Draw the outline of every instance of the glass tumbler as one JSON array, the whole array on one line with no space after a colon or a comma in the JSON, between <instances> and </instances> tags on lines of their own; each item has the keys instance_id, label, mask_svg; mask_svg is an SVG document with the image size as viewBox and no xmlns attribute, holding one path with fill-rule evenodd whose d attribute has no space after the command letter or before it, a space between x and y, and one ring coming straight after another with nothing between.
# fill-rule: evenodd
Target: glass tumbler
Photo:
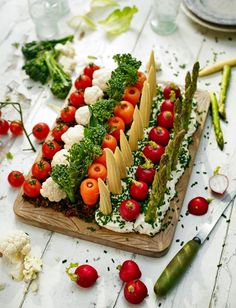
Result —
<instances>
[{"instance_id":1,"label":"glass tumbler","mask_svg":"<svg viewBox=\"0 0 236 308\"><path fill-rule=\"evenodd\" d=\"M29 12L32 19L35 25L36 33L39 39L49 39L54 38L56 34L57 36L58 30L58 26L57 24L60 17L60 6L58 0L28 0Z\"/></svg>"},{"instance_id":2,"label":"glass tumbler","mask_svg":"<svg viewBox=\"0 0 236 308\"><path fill-rule=\"evenodd\" d=\"M181 1L182 0L153 0L153 11L154 15L152 20L151 21L151 26L154 31L160 34L165 35L169 34L175 31L176 29L176 19L178 14Z\"/></svg>"}]
</instances>

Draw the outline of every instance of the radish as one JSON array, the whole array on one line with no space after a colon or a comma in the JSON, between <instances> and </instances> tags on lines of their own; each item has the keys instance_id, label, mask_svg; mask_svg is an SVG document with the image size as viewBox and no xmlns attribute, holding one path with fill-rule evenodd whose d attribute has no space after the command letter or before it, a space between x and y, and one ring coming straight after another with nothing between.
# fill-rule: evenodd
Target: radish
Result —
<instances>
[{"instance_id":1,"label":"radish","mask_svg":"<svg viewBox=\"0 0 236 308\"><path fill-rule=\"evenodd\" d=\"M221 196L224 195L224 194L228 187L229 183L227 176L218 173L211 177L210 177L209 181L209 185L212 192L216 194Z\"/></svg>"},{"instance_id":2,"label":"radish","mask_svg":"<svg viewBox=\"0 0 236 308\"><path fill-rule=\"evenodd\" d=\"M69 267L66 268L66 272L71 280L77 283L77 285L82 286L80 287L86 288L90 287L95 284L96 281L99 276L95 268L87 264L85 264L78 266L78 263L71 263ZM75 273L71 273L69 269L76 268L74 272Z\"/></svg>"},{"instance_id":3,"label":"radish","mask_svg":"<svg viewBox=\"0 0 236 308\"><path fill-rule=\"evenodd\" d=\"M130 303L134 304L138 304L142 302L148 295L148 291L146 286L141 280L137 279L127 282L124 288L124 295L127 301Z\"/></svg>"},{"instance_id":4,"label":"radish","mask_svg":"<svg viewBox=\"0 0 236 308\"><path fill-rule=\"evenodd\" d=\"M121 271L119 271L119 275L120 279L124 282L128 282L131 280L135 279L139 279L141 276L141 272L137 264L137 263L132 260L125 260L122 265L117 268Z\"/></svg>"}]
</instances>

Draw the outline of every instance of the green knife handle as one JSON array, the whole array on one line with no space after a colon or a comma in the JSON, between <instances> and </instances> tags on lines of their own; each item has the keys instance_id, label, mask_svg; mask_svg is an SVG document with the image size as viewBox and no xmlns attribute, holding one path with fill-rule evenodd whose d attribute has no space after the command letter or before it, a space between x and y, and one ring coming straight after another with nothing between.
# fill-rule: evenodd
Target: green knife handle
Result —
<instances>
[{"instance_id":1,"label":"green knife handle","mask_svg":"<svg viewBox=\"0 0 236 308\"><path fill-rule=\"evenodd\" d=\"M154 288L154 292L155 292L157 296L162 296L166 295L169 290L175 285L180 278L185 272L193 260L199 249L201 245L200 241L198 238L194 238L185 244L182 248L174 257L167 266L162 273L156 282Z\"/></svg>"}]
</instances>

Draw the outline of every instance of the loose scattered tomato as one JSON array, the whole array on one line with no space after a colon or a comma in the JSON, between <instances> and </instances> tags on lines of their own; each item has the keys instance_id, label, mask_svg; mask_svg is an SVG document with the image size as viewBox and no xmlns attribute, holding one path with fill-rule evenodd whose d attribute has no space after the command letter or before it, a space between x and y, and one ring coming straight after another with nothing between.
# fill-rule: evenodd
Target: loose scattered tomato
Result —
<instances>
[{"instance_id":1,"label":"loose scattered tomato","mask_svg":"<svg viewBox=\"0 0 236 308\"><path fill-rule=\"evenodd\" d=\"M62 121L67 122L65 123L73 122L75 120L75 116L76 108L73 106L68 106L66 107L61 110L61 114L60 114Z\"/></svg>"},{"instance_id":2,"label":"loose scattered tomato","mask_svg":"<svg viewBox=\"0 0 236 308\"><path fill-rule=\"evenodd\" d=\"M120 130L125 130L125 124L123 120L119 117L113 117L108 120L108 126L109 124L111 134L119 141L120 139Z\"/></svg>"},{"instance_id":3,"label":"loose scattered tomato","mask_svg":"<svg viewBox=\"0 0 236 308\"><path fill-rule=\"evenodd\" d=\"M138 76L138 80L134 85L134 87L138 88L140 92L142 92L144 81L145 83L146 77L146 75L142 72L140 70L137 74Z\"/></svg>"},{"instance_id":4,"label":"loose scattered tomato","mask_svg":"<svg viewBox=\"0 0 236 308\"><path fill-rule=\"evenodd\" d=\"M159 127L153 127L150 131L148 137L148 139L153 141L163 146L166 146L168 144L170 137L168 130L166 128L158 126Z\"/></svg>"},{"instance_id":5,"label":"loose scattered tomato","mask_svg":"<svg viewBox=\"0 0 236 308\"><path fill-rule=\"evenodd\" d=\"M147 183L146 183L142 181L133 181L133 182L130 187L130 194L133 199L140 201L147 199L148 195L148 187Z\"/></svg>"},{"instance_id":6,"label":"loose scattered tomato","mask_svg":"<svg viewBox=\"0 0 236 308\"><path fill-rule=\"evenodd\" d=\"M134 106L138 103L141 94L139 89L133 86L129 87L128 86L125 90L123 97L123 99L129 102Z\"/></svg>"},{"instance_id":7,"label":"loose scattered tomato","mask_svg":"<svg viewBox=\"0 0 236 308\"><path fill-rule=\"evenodd\" d=\"M102 149L107 148L111 149L112 151L113 152L114 152L117 146L117 141L115 137L113 135L107 134L104 139L103 143L102 144Z\"/></svg>"},{"instance_id":8,"label":"loose scattered tomato","mask_svg":"<svg viewBox=\"0 0 236 308\"><path fill-rule=\"evenodd\" d=\"M169 129L173 128L174 118L174 113L170 111L164 111L159 114L157 118L157 122L158 126L159 126Z\"/></svg>"},{"instance_id":9,"label":"loose scattered tomato","mask_svg":"<svg viewBox=\"0 0 236 308\"><path fill-rule=\"evenodd\" d=\"M20 121L13 121L11 122L9 127L11 132L14 136L18 136L22 134L23 133L23 129L22 122Z\"/></svg>"},{"instance_id":10,"label":"loose scattered tomato","mask_svg":"<svg viewBox=\"0 0 236 308\"><path fill-rule=\"evenodd\" d=\"M99 163L105 166L106 168L106 154L104 150L103 150L101 155L94 160L93 163Z\"/></svg>"},{"instance_id":11,"label":"loose scattered tomato","mask_svg":"<svg viewBox=\"0 0 236 308\"><path fill-rule=\"evenodd\" d=\"M84 69L84 75L87 75L88 76L92 79L94 71L100 69L100 67L93 63L89 63Z\"/></svg>"},{"instance_id":12,"label":"loose scattered tomato","mask_svg":"<svg viewBox=\"0 0 236 308\"><path fill-rule=\"evenodd\" d=\"M56 141L52 140L53 141L48 141L43 143L42 148L42 153L44 158L48 159L52 159L55 154L60 150L61 150L61 147Z\"/></svg>"},{"instance_id":13,"label":"loose scattered tomato","mask_svg":"<svg viewBox=\"0 0 236 308\"><path fill-rule=\"evenodd\" d=\"M158 164L161 159L161 158L165 151L165 148L162 146L152 141L150 141L148 145L145 146L143 150L143 154L155 164Z\"/></svg>"},{"instance_id":14,"label":"loose scattered tomato","mask_svg":"<svg viewBox=\"0 0 236 308\"><path fill-rule=\"evenodd\" d=\"M106 167L102 164L98 163L94 163L92 164L91 164L88 170L88 176L93 179L98 180L98 178L100 178L104 181L105 180L107 176L107 172Z\"/></svg>"},{"instance_id":15,"label":"loose scattered tomato","mask_svg":"<svg viewBox=\"0 0 236 308\"><path fill-rule=\"evenodd\" d=\"M8 181L11 186L16 187L20 187L24 182L24 175L19 171L13 171L9 173L8 177Z\"/></svg>"},{"instance_id":16,"label":"loose scattered tomato","mask_svg":"<svg viewBox=\"0 0 236 308\"><path fill-rule=\"evenodd\" d=\"M78 91L76 92L72 92L69 99L71 105L75 107L76 108L78 108L84 105L84 92L82 91Z\"/></svg>"},{"instance_id":17,"label":"loose scattered tomato","mask_svg":"<svg viewBox=\"0 0 236 308\"><path fill-rule=\"evenodd\" d=\"M40 161L34 163L31 170L32 171L32 175L39 180L43 180L47 178L48 177L50 172L51 172L51 164L44 160L40 160Z\"/></svg>"},{"instance_id":18,"label":"loose scattered tomato","mask_svg":"<svg viewBox=\"0 0 236 308\"><path fill-rule=\"evenodd\" d=\"M205 214L208 210L208 202L205 198L201 197L196 197L191 200L190 201L188 205L188 209L189 213L195 215L200 216Z\"/></svg>"},{"instance_id":19,"label":"loose scattered tomato","mask_svg":"<svg viewBox=\"0 0 236 308\"><path fill-rule=\"evenodd\" d=\"M123 282L127 282L134 279L139 279L141 276L141 272L137 263L132 260L127 260L125 261L124 261L119 270L119 276L120 278Z\"/></svg>"},{"instance_id":20,"label":"loose scattered tomato","mask_svg":"<svg viewBox=\"0 0 236 308\"><path fill-rule=\"evenodd\" d=\"M122 118L126 125L130 124L133 120L134 107L130 102L126 101L121 101L120 104L117 104L114 109L114 115L118 117Z\"/></svg>"},{"instance_id":21,"label":"loose scattered tomato","mask_svg":"<svg viewBox=\"0 0 236 308\"><path fill-rule=\"evenodd\" d=\"M136 304L138 304L142 302L148 294L148 291L146 286L141 280L137 279L127 282L124 288L124 295L126 299L129 303Z\"/></svg>"},{"instance_id":22,"label":"loose scattered tomato","mask_svg":"<svg viewBox=\"0 0 236 308\"><path fill-rule=\"evenodd\" d=\"M76 283L80 286L86 288L90 287L95 284L95 283L98 278L98 274L95 268L87 264L85 264L77 267L74 273L77 277Z\"/></svg>"},{"instance_id":23,"label":"loose scattered tomato","mask_svg":"<svg viewBox=\"0 0 236 308\"><path fill-rule=\"evenodd\" d=\"M28 180L26 180L23 184L23 189L26 196L31 197L36 197L40 195L41 183L36 179L32 178Z\"/></svg>"},{"instance_id":24,"label":"loose scattered tomato","mask_svg":"<svg viewBox=\"0 0 236 308\"><path fill-rule=\"evenodd\" d=\"M59 123L58 125L53 128L52 133L53 136L56 141L62 141L61 138L61 137L69 128L66 124L62 123Z\"/></svg>"},{"instance_id":25,"label":"loose scattered tomato","mask_svg":"<svg viewBox=\"0 0 236 308\"><path fill-rule=\"evenodd\" d=\"M86 87L91 87L92 85L92 80L89 76L85 75L80 75L79 78L77 78L74 84L77 90L84 89L88 88Z\"/></svg>"},{"instance_id":26,"label":"loose scattered tomato","mask_svg":"<svg viewBox=\"0 0 236 308\"><path fill-rule=\"evenodd\" d=\"M39 123L38 123L34 126L32 130L32 134L33 134L35 138L41 141L41 140L45 140L50 130L49 126L45 123L41 122Z\"/></svg>"},{"instance_id":27,"label":"loose scattered tomato","mask_svg":"<svg viewBox=\"0 0 236 308\"><path fill-rule=\"evenodd\" d=\"M121 216L124 220L128 221L132 221L136 219L139 215L141 211L141 207L139 203L137 201L130 199L128 200L123 200L120 205L119 210Z\"/></svg>"},{"instance_id":28,"label":"loose scattered tomato","mask_svg":"<svg viewBox=\"0 0 236 308\"><path fill-rule=\"evenodd\" d=\"M84 203L89 206L93 206L97 203L99 196L99 191L98 184L97 180L90 178L86 178L88 179L83 180L80 186L80 193L82 197Z\"/></svg>"},{"instance_id":29,"label":"loose scattered tomato","mask_svg":"<svg viewBox=\"0 0 236 308\"><path fill-rule=\"evenodd\" d=\"M9 124L7 120L3 119L0 119L0 135L4 135L8 133L9 128Z\"/></svg>"}]
</instances>

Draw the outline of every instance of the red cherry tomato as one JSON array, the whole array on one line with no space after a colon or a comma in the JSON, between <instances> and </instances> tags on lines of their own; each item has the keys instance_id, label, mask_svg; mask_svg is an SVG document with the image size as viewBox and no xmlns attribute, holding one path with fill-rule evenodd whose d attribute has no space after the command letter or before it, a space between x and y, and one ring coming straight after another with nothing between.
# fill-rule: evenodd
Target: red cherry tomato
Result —
<instances>
[{"instance_id":1,"label":"red cherry tomato","mask_svg":"<svg viewBox=\"0 0 236 308\"><path fill-rule=\"evenodd\" d=\"M32 178L28 180L26 180L23 184L23 190L26 196L34 198L40 195L41 183L36 179Z\"/></svg>"},{"instance_id":2,"label":"red cherry tomato","mask_svg":"<svg viewBox=\"0 0 236 308\"><path fill-rule=\"evenodd\" d=\"M166 128L158 126L159 127L153 127L150 131L148 137L148 139L153 141L163 146L166 146L168 144L170 137L168 130Z\"/></svg>"},{"instance_id":3,"label":"red cherry tomato","mask_svg":"<svg viewBox=\"0 0 236 308\"><path fill-rule=\"evenodd\" d=\"M126 125L130 124L133 120L134 107L130 102L126 101L121 101L119 105L118 103L115 107L114 112L115 117L116 116L122 118Z\"/></svg>"},{"instance_id":4,"label":"red cherry tomato","mask_svg":"<svg viewBox=\"0 0 236 308\"><path fill-rule=\"evenodd\" d=\"M103 164L106 168L106 154L104 150L103 150L101 155L98 157L92 162L97 163Z\"/></svg>"},{"instance_id":5,"label":"red cherry tomato","mask_svg":"<svg viewBox=\"0 0 236 308\"><path fill-rule=\"evenodd\" d=\"M24 182L24 176L21 172L17 171L13 171L9 173L8 177L8 181L11 186L16 187L20 187Z\"/></svg>"},{"instance_id":6,"label":"red cherry tomato","mask_svg":"<svg viewBox=\"0 0 236 308\"><path fill-rule=\"evenodd\" d=\"M8 133L9 128L9 124L7 120L3 119L0 119L0 135L4 135Z\"/></svg>"},{"instance_id":7,"label":"red cherry tomato","mask_svg":"<svg viewBox=\"0 0 236 308\"><path fill-rule=\"evenodd\" d=\"M89 63L84 69L84 75L87 75L88 76L92 79L94 71L100 69L100 67L93 63Z\"/></svg>"},{"instance_id":8,"label":"red cherry tomato","mask_svg":"<svg viewBox=\"0 0 236 308\"><path fill-rule=\"evenodd\" d=\"M62 123L59 123L58 125L53 128L52 133L53 136L56 141L62 141L61 138L61 137L69 128L66 124Z\"/></svg>"},{"instance_id":9,"label":"red cherry tomato","mask_svg":"<svg viewBox=\"0 0 236 308\"><path fill-rule=\"evenodd\" d=\"M142 92L143 86L144 83L146 79L146 75L142 72L139 71L137 74L138 74L138 80L134 85L134 87L138 88L140 92Z\"/></svg>"},{"instance_id":10,"label":"red cherry tomato","mask_svg":"<svg viewBox=\"0 0 236 308\"><path fill-rule=\"evenodd\" d=\"M161 105L161 109L160 107L161 112L165 111L169 111L174 112L174 102L172 102L172 101L168 99L164 101L163 102Z\"/></svg>"},{"instance_id":11,"label":"red cherry tomato","mask_svg":"<svg viewBox=\"0 0 236 308\"><path fill-rule=\"evenodd\" d=\"M140 201L145 200L148 196L148 187L147 183L140 181L135 181L131 184L130 189L130 194L135 200L139 200Z\"/></svg>"},{"instance_id":12,"label":"red cherry tomato","mask_svg":"<svg viewBox=\"0 0 236 308\"><path fill-rule=\"evenodd\" d=\"M14 136L18 136L22 134L23 133L23 129L22 122L20 121L13 121L10 123L10 127L9 127L11 132Z\"/></svg>"},{"instance_id":13,"label":"red cherry tomato","mask_svg":"<svg viewBox=\"0 0 236 308\"><path fill-rule=\"evenodd\" d=\"M107 134L104 139L103 143L102 144L102 149L107 148L108 148L113 152L114 152L117 146L117 141L115 137L109 134Z\"/></svg>"},{"instance_id":14,"label":"red cherry tomato","mask_svg":"<svg viewBox=\"0 0 236 308\"><path fill-rule=\"evenodd\" d=\"M95 284L95 283L98 278L98 274L95 268L87 264L85 264L77 267L74 273L77 277L76 283L80 286L84 288L86 288L90 287Z\"/></svg>"},{"instance_id":15,"label":"red cherry tomato","mask_svg":"<svg viewBox=\"0 0 236 308\"><path fill-rule=\"evenodd\" d=\"M147 158L151 160L154 164L158 164L161 159L161 158L165 151L165 148L162 146L151 141L149 144L144 147L143 152L146 157Z\"/></svg>"},{"instance_id":16,"label":"red cherry tomato","mask_svg":"<svg viewBox=\"0 0 236 308\"><path fill-rule=\"evenodd\" d=\"M173 112L169 111L164 111L159 114L157 118L157 122L158 126L159 126L169 129L173 128L174 119L174 115Z\"/></svg>"},{"instance_id":17,"label":"red cherry tomato","mask_svg":"<svg viewBox=\"0 0 236 308\"><path fill-rule=\"evenodd\" d=\"M84 89L88 88L86 87L91 87L92 85L92 80L89 76L85 75L80 75L79 78L76 79L75 84L74 84L77 90Z\"/></svg>"},{"instance_id":18,"label":"red cherry tomato","mask_svg":"<svg viewBox=\"0 0 236 308\"><path fill-rule=\"evenodd\" d=\"M53 141L48 141L43 143L42 148L42 153L44 158L48 159L52 159L55 154L60 150L61 150L61 147L56 141L52 140Z\"/></svg>"},{"instance_id":19,"label":"red cherry tomato","mask_svg":"<svg viewBox=\"0 0 236 308\"><path fill-rule=\"evenodd\" d=\"M51 164L44 160L40 160L40 161L34 163L31 170L32 171L32 175L39 180L43 180L47 178L48 177L50 172L51 172Z\"/></svg>"},{"instance_id":20,"label":"red cherry tomato","mask_svg":"<svg viewBox=\"0 0 236 308\"><path fill-rule=\"evenodd\" d=\"M147 288L144 283L140 280L136 279L137 280L132 280L126 283L125 287L124 288L124 295L126 299L129 303L136 304L138 304L142 302L148 294L148 292Z\"/></svg>"},{"instance_id":21,"label":"red cherry tomato","mask_svg":"<svg viewBox=\"0 0 236 308\"><path fill-rule=\"evenodd\" d=\"M127 282L134 279L139 279L141 276L141 272L137 263L132 260L127 260L125 261L124 261L119 270L119 276L120 278L123 282Z\"/></svg>"},{"instance_id":22,"label":"red cherry tomato","mask_svg":"<svg viewBox=\"0 0 236 308\"><path fill-rule=\"evenodd\" d=\"M124 100L130 102L135 108L135 106L138 102L140 98L140 96L141 94L139 89L133 86L129 87L128 86L125 90L123 97Z\"/></svg>"},{"instance_id":23,"label":"red cherry tomato","mask_svg":"<svg viewBox=\"0 0 236 308\"><path fill-rule=\"evenodd\" d=\"M205 214L208 210L208 202L205 198L201 197L195 197L190 201L188 205L188 209L189 213L195 215L200 216Z\"/></svg>"},{"instance_id":24,"label":"red cherry tomato","mask_svg":"<svg viewBox=\"0 0 236 308\"><path fill-rule=\"evenodd\" d=\"M145 168L142 166L138 166L137 171L136 169L136 174L135 174L138 181L142 181L148 184L148 185L152 184L155 174L156 169L154 168Z\"/></svg>"},{"instance_id":25,"label":"red cherry tomato","mask_svg":"<svg viewBox=\"0 0 236 308\"><path fill-rule=\"evenodd\" d=\"M73 106L68 106L66 107L61 110L61 114L60 114L62 121L67 122L65 123L73 122L75 120L75 116L76 108Z\"/></svg>"},{"instance_id":26,"label":"red cherry tomato","mask_svg":"<svg viewBox=\"0 0 236 308\"><path fill-rule=\"evenodd\" d=\"M50 130L49 126L45 123L41 122L39 123L38 123L34 126L32 130L32 134L33 134L35 138L41 141L41 140L45 140Z\"/></svg>"},{"instance_id":27,"label":"red cherry tomato","mask_svg":"<svg viewBox=\"0 0 236 308\"><path fill-rule=\"evenodd\" d=\"M139 215L141 211L141 209L140 205L137 201L130 199L129 200L125 200L121 202L119 209L120 214L123 219L127 221L132 221L136 219Z\"/></svg>"},{"instance_id":28,"label":"red cherry tomato","mask_svg":"<svg viewBox=\"0 0 236 308\"><path fill-rule=\"evenodd\" d=\"M125 124L123 120L119 117L113 117L108 120L108 124L110 128L111 134L112 135L119 141L120 139L120 130L125 130Z\"/></svg>"},{"instance_id":29,"label":"red cherry tomato","mask_svg":"<svg viewBox=\"0 0 236 308\"><path fill-rule=\"evenodd\" d=\"M69 99L71 105L75 107L76 108L78 108L84 105L85 104L84 99L84 92L80 91L76 92L72 92Z\"/></svg>"}]
</instances>

